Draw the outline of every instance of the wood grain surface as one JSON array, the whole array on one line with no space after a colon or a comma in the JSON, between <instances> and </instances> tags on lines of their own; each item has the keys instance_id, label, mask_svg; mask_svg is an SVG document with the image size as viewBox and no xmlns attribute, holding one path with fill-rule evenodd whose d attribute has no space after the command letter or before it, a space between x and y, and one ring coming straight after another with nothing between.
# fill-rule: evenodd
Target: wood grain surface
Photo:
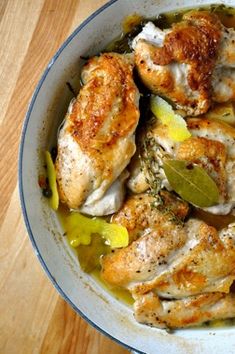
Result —
<instances>
[{"instance_id":1,"label":"wood grain surface","mask_svg":"<svg viewBox=\"0 0 235 354\"><path fill-rule=\"evenodd\" d=\"M69 34L89 15L107 1L103 0L0 0L0 122L1 126L0 135L0 181L1 195L0 222L1 227L0 246L0 354L54 354L58 353L75 354L121 354L128 353L125 349L102 335L80 318L58 294L43 271L33 251L25 229L20 209L17 184L17 162L20 134L22 125L29 101L37 82L50 59Z\"/></svg>"}]
</instances>

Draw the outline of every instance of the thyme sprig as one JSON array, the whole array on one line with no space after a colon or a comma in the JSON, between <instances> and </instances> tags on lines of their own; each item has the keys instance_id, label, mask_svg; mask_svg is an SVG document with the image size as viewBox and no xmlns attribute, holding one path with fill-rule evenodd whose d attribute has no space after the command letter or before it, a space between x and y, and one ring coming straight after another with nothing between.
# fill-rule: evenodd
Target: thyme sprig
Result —
<instances>
[{"instance_id":1,"label":"thyme sprig","mask_svg":"<svg viewBox=\"0 0 235 354\"><path fill-rule=\"evenodd\" d=\"M178 225L184 226L182 225L184 225L184 221L175 214L170 206L160 205L162 206L158 206L158 208L163 214L164 212L164 214L169 216L169 221L170 221Z\"/></svg>"},{"instance_id":2,"label":"thyme sprig","mask_svg":"<svg viewBox=\"0 0 235 354\"><path fill-rule=\"evenodd\" d=\"M154 197L154 201L151 203L151 207L159 209L162 212L169 215L169 220L174 222L182 226L183 222L179 217L178 218L172 210L171 207L166 205L161 195L161 190L163 189L161 173L161 167L165 158L169 158L169 156L164 149L160 146L156 140L151 134L151 133L147 134L142 144L141 155L139 156L141 163L141 170L145 172L145 179L149 186L147 193Z\"/></svg>"},{"instance_id":3,"label":"thyme sprig","mask_svg":"<svg viewBox=\"0 0 235 354\"><path fill-rule=\"evenodd\" d=\"M156 207L163 204L162 197L161 199L160 193L162 186L162 181L160 177L160 166L161 162L160 161L164 155L162 147L157 143L155 138L147 136L144 140L142 146L142 154L140 157L141 164L141 168L145 171L145 175L146 181L149 185L149 189L148 193L152 195L155 199L152 206Z\"/></svg>"}]
</instances>

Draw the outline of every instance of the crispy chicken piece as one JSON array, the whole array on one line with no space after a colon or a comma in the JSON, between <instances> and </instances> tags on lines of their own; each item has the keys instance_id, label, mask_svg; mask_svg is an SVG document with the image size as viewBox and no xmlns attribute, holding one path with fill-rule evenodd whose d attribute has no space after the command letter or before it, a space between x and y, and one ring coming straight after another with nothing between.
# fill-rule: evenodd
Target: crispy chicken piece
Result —
<instances>
[{"instance_id":1,"label":"crispy chicken piece","mask_svg":"<svg viewBox=\"0 0 235 354\"><path fill-rule=\"evenodd\" d=\"M193 136L180 143L172 141L168 136L166 126L162 124L157 120L141 137L142 141L147 138L154 138L157 146L163 148L164 154L158 156L158 161L160 168L159 177L162 181L162 186L171 189L162 168L162 159L166 157L172 159L185 160L198 165L205 169L210 176L214 179L218 187L220 194L219 204L205 209L211 213L224 215L229 213L235 205L235 129L228 125L218 121L206 119L206 115L204 119L194 118L187 118L187 126ZM140 160L135 165L133 170L130 169L130 179L127 184L131 190L136 193L144 192L148 187L143 184L134 185L136 180L143 180L147 173L145 169L140 169Z\"/></svg>"},{"instance_id":2,"label":"crispy chicken piece","mask_svg":"<svg viewBox=\"0 0 235 354\"><path fill-rule=\"evenodd\" d=\"M189 212L189 208L188 203L183 201L179 199L173 194L166 191L161 191L160 196L162 201L162 205L157 208L161 211L169 210L168 211L167 217L161 212L157 212L155 205L156 199L152 196L148 194L142 194L127 199L125 203L118 213L114 214L111 219L111 222L125 226L128 230L130 241L134 240L146 233L147 229L147 233L155 221L161 223L161 220L168 220L167 218L174 218L179 221L185 219ZM146 218L146 214L150 215Z\"/></svg>"},{"instance_id":3,"label":"crispy chicken piece","mask_svg":"<svg viewBox=\"0 0 235 354\"><path fill-rule=\"evenodd\" d=\"M153 197L146 194L129 197L122 209L116 214L112 221L124 225L128 230L132 243L127 247L105 256L102 260L102 278L111 285L127 288L131 293L135 301L134 307L136 319L141 322L160 327L181 327L201 323L211 319L233 317L235 313L235 305L231 306L232 299L229 294L230 288L235 278L235 226L231 225L219 232L213 227L197 219L189 219L184 225L177 223L168 210L160 210L152 206ZM178 200L173 213L180 212L181 217L185 217L187 210ZM158 297L169 299L161 302Z\"/></svg>"},{"instance_id":4,"label":"crispy chicken piece","mask_svg":"<svg viewBox=\"0 0 235 354\"><path fill-rule=\"evenodd\" d=\"M128 286L133 282L137 282L137 286L142 281L152 278L152 274L166 268L167 259L171 252L181 247L185 244L187 236L181 226L172 221L174 215L160 211L153 206L155 198L147 194L141 194L141 195L129 197L119 212L112 218L112 222L120 224L126 227L128 231L131 240L137 240L131 243L129 247L117 251L108 256L104 257L102 263L102 276L108 283L119 286ZM187 204L179 208L173 204L175 212L180 208L182 217L185 217L188 211ZM159 269L156 268L156 262L158 263Z\"/></svg>"},{"instance_id":5,"label":"crispy chicken piece","mask_svg":"<svg viewBox=\"0 0 235 354\"><path fill-rule=\"evenodd\" d=\"M224 319L235 317L235 294L211 293L194 296L179 300L173 300L169 301L161 300L159 298L153 291L137 298L134 305L135 315L136 320L141 323L160 328L166 328L170 329L179 328L202 324L204 322L213 320Z\"/></svg>"},{"instance_id":6,"label":"crispy chicken piece","mask_svg":"<svg viewBox=\"0 0 235 354\"><path fill-rule=\"evenodd\" d=\"M176 104L177 108L184 110L189 115L198 115L207 112L213 100L217 102L224 102L235 98L234 70L235 62L235 31L232 29L228 29L223 26L216 15L205 11L192 11L185 14L182 21L173 25L171 29L161 30L150 22L146 24L142 31L133 41L132 45L135 52L135 62L140 76L145 85L153 92L164 96L170 99Z\"/></svg>"},{"instance_id":7,"label":"crispy chicken piece","mask_svg":"<svg viewBox=\"0 0 235 354\"><path fill-rule=\"evenodd\" d=\"M169 298L179 298L207 292L221 291L227 293L235 277L235 234L232 226L218 233L214 227L196 219L189 219L184 226L177 224L168 211L161 211L151 206L153 196L143 194L138 196L133 196L128 199L124 206L114 218L113 221L127 227L131 239L136 239L128 247L117 251L105 257L102 262L102 276L108 283L118 286L125 286L135 295L145 294L154 289L156 294ZM186 215L185 206L181 206L178 200L178 206L174 206L175 210L181 210L181 216Z\"/></svg>"},{"instance_id":8,"label":"crispy chicken piece","mask_svg":"<svg viewBox=\"0 0 235 354\"><path fill-rule=\"evenodd\" d=\"M58 143L58 154L56 162L57 181L61 200L71 208L75 209L79 208L82 212L93 215L104 215L112 213L118 210L122 203L124 195L124 189L123 184L128 174L124 171L136 149L135 144L134 133L138 123L139 115L138 103L139 99L139 92L133 80L132 72L134 63L132 55L121 55L113 53L107 53L97 57L92 57L84 67L82 73L82 80L84 85L81 89L77 98L72 101L63 126L59 134Z\"/></svg>"}]
</instances>

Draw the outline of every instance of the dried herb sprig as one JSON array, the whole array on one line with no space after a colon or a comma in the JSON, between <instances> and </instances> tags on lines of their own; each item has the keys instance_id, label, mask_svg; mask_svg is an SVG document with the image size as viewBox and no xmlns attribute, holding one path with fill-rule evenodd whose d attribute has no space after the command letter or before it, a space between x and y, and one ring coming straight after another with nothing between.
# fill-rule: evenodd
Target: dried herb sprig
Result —
<instances>
[{"instance_id":1,"label":"dried herb sprig","mask_svg":"<svg viewBox=\"0 0 235 354\"><path fill-rule=\"evenodd\" d=\"M169 221L170 221L178 225L184 226L182 225L184 225L184 221L175 214L170 206L160 205L162 206L158 206L158 208L163 214L164 212L164 214L169 216Z\"/></svg>"},{"instance_id":2,"label":"dried herb sprig","mask_svg":"<svg viewBox=\"0 0 235 354\"><path fill-rule=\"evenodd\" d=\"M163 204L162 200L160 196L160 192L162 188L162 181L160 177L160 165L165 153L161 146L157 143L155 138L147 136L144 140L142 146L142 154L140 157L141 167L145 172L146 177L145 177L150 189L148 191L155 199L153 206L156 207Z\"/></svg>"},{"instance_id":3,"label":"dried herb sprig","mask_svg":"<svg viewBox=\"0 0 235 354\"><path fill-rule=\"evenodd\" d=\"M141 170L145 172L145 177L149 187L148 193L154 197L154 201L150 204L152 208L158 208L162 212L169 215L169 220L176 223L176 224L183 225L183 221L172 211L171 207L166 205L160 193L163 188L161 174L162 165L165 158L169 158L169 156L163 148L161 147L153 136L151 136L151 132L148 134L146 134L146 138L143 140L140 158L141 164ZM154 123L151 120L150 124Z\"/></svg>"}]
</instances>

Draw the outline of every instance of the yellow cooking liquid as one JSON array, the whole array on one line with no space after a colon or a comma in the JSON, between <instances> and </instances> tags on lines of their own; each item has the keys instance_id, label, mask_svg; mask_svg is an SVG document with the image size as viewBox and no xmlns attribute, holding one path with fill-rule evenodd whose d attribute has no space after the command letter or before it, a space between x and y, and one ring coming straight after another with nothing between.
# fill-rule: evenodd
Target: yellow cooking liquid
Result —
<instances>
[{"instance_id":1,"label":"yellow cooking liquid","mask_svg":"<svg viewBox=\"0 0 235 354\"><path fill-rule=\"evenodd\" d=\"M103 281L100 272L101 268L100 263L100 258L105 255L111 252L110 246L106 245L104 240L101 236L97 234L93 234L91 244L88 246L80 245L76 250L79 261L81 267L85 272L90 274L103 288L111 294L117 299L123 302L127 305L131 306L134 302L134 301L129 291L125 289L111 286ZM64 205L60 205L58 212L59 219L64 230L68 221L67 217L69 216L70 212Z\"/></svg>"}]
</instances>

